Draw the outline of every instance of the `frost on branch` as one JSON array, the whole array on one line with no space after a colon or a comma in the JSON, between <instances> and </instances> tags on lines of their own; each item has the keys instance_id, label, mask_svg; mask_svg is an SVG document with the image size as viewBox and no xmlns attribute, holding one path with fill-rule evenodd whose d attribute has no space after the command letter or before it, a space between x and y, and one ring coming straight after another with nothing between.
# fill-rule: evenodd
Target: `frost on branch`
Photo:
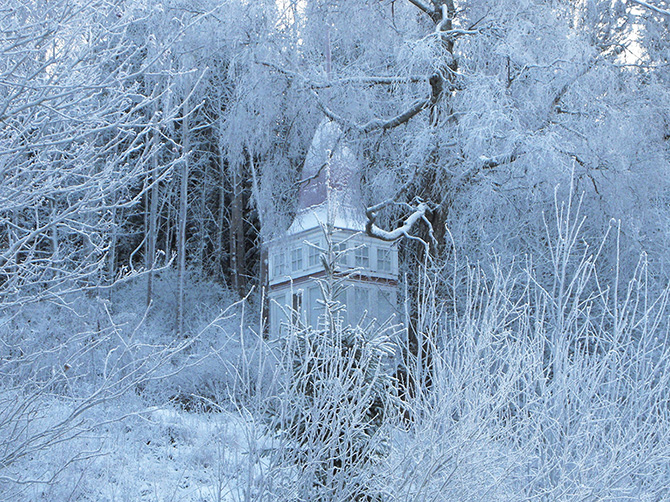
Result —
<instances>
[{"instance_id":1,"label":"frost on branch","mask_svg":"<svg viewBox=\"0 0 670 502\"><path fill-rule=\"evenodd\" d=\"M399 227L391 231L383 230L375 224L376 217L379 210L388 205L389 201L387 201L371 207L366 210L368 220L366 224L366 233L372 237L387 241L394 241L404 236L409 237L409 232L418 220L425 218L425 214L429 208L428 204L424 202L420 202L411 215L405 219L404 223Z\"/></svg>"}]
</instances>

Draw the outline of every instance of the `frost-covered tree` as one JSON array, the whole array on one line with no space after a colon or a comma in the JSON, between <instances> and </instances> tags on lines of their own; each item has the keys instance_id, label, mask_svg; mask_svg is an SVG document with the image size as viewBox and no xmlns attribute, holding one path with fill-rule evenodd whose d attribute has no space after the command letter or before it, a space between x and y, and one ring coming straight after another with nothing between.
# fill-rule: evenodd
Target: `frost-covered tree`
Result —
<instances>
[{"instance_id":1,"label":"frost-covered tree","mask_svg":"<svg viewBox=\"0 0 670 502\"><path fill-rule=\"evenodd\" d=\"M61 293L71 288L100 286L104 277L113 278L115 274L116 233L120 214L137 206L146 188L147 173L158 174L150 161L154 152L150 138L159 121L169 120L176 110L164 109L160 120L146 111L162 97L160 92L144 92L138 75L149 71L155 61L146 58L146 40L136 40L136 23L116 6L103 2L61 2L16 2L2 19L3 67L2 102L3 126L0 139L3 176L0 188L0 211L3 247L0 262L2 304L25 301L27 297Z\"/></svg>"},{"instance_id":2,"label":"frost-covered tree","mask_svg":"<svg viewBox=\"0 0 670 502\"><path fill-rule=\"evenodd\" d=\"M560 2L411 1L386 4L351 0L347 2L307 2L304 6L288 3L285 12L277 12L273 35L252 51L246 73L258 89L240 101L263 117L263 136L287 120L292 125L289 148L304 148L305 141L293 124L315 124L314 109L341 123L368 162L364 178L370 203L375 204L380 224L393 229L413 211L424 211L418 199L430 205L426 217L432 227L432 234L419 224L415 229L433 248L431 254L437 257L453 249L479 259L492 250L509 257L518 252L539 251L543 211L551 207L555 186L567 187L574 170L576 192L586 192L586 204L594 234L612 218L623 218L628 245L653 248L664 230L640 231L657 226L662 212L667 154L661 123L664 109L649 98L648 72L638 71L630 46L637 22L625 16L641 9L642 5ZM280 161L270 153L268 143L254 143L269 194L277 199L278 186L290 192L290 183L299 177L290 161L279 173L276 166L294 157L291 149ZM290 96L299 96L301 108L296 109ZM660 260L664 252L659 245L654 256ZM248 122L261 125L255 115ZM248 137L261 138L251 130ZM282 94L270 92L283 87Z\"/></svg>"}]
</instances>

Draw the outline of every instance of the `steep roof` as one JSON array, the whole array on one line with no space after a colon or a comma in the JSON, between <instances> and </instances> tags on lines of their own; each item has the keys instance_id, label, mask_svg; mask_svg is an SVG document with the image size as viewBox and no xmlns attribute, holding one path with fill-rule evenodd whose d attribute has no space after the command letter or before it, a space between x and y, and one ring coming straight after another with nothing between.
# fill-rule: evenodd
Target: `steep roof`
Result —
<instances>
[{"instance_id":1,"label":"steep roof","mask_svg":"<svg viewBox=\"0 0 670 502\"><path fill-rule=\"evenodd\" d=\"M360 164L348 146L341 128L333 121L325 120L318 127L307 155L303 169L296 216L288 231L290 235L314 228L318 228L321 224L332 223L334 227L359 231L364 230L366 219L364 206L360 188Z\"/></svg>"}]
</instances>

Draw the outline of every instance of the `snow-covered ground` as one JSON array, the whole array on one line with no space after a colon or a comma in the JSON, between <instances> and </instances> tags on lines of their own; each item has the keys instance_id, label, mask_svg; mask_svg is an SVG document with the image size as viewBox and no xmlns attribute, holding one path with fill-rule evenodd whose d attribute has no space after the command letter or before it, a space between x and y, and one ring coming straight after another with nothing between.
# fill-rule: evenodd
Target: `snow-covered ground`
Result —
<instances>
[{"instance_id":1,"label":"snow-covered ground","mask_svg":"<svg viewBox=\"0 0 670 502\"><path fill-rule=\"evenodd\" d=\"M244 499L244 492L253 480L254 472L249 472L249 453L259 442L248 434L256 428L236 413L192 413L169 406L130 411L139 400L127 399L115 405L99 407L85 422L94 428L83 430L76 438L24 459L4 472L0 500L38 500L53 501L66 500L97 501L232 501ZM62 403L52 403L46 415L55 418L66 411ZM37 479L50 482L30 483ZM6 482L13 478L12 487Z\"/></svg>"},{"instance_id":2,"label":"snow-covered ground","mask_svg":"<svg viewBox=\"0 0 670 502\"><path fill-rule=\"evenodd\" d=\"M103 296L76 295L65 299L65 305L49 302L25 306L0 321L0 332L4 345L0 367L5 387L0 394L0 442L7 465L0 472L0 500L199 501L241 500L239 480L244 479L248 490L248 452L257 442L249 433L256 430L249 417L231 409L227 410L209 401L229 402L236 382L241 353L240 326L252 324L234 304L231 294L212 283L193 281L187 295L188 315L192 336L186 340L174 339L175 278L168 274L156 278L153 305L146 310L144 281L130 282Z\"/></svg>"}]
</instances>

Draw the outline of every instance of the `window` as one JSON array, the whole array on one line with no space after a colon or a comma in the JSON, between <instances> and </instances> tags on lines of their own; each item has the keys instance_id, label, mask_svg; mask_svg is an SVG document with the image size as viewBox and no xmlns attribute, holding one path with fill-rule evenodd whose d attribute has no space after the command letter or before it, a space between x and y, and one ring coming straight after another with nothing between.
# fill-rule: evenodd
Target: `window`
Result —
<instances>
[{"instance_id":1,"label":"window","mask_svg":"<svg viewBox=\"0 0 670 502\"><path fill-rule=\"evenodd\" d=\"M349 291L348 292L349 288L338 288L335 292L335 296L333 299L337 304L335 308L335 317L341 320L344 326L347 324L348 314L346 306L348 306L347 299ZM344 308L337 308L339 307L346 307Z\"/></svg>"},{"instance_id":2,"label":"window","mask_svg":"<svg viewBox=\"0 0 670 502\"><path fill-rule=\"evenodd\" d=\"M321 296L320 287L311 287L308 291L309 297L308 316L310 324L315 327L319 324L319 317L323 312L323 306L320 302Z\"/></svg>"},{"instance_id":3,"label":"window","mask_svg":"<svg viewBox=\"0 0 670 502\"><path fill-rule=\"evenodd\" d=\"M303 267L303 251L301 246L292 250L291 255L291 268L293 272L301 270Z\"/></svg>"},{"instance_id":4,"label":"window","mask_svg":"<svg viewBox=\"0 0 670 502\"><path fill-rule=\"evenodd\" d=\"M369 308L369 290L363 287L355 286L354 289L354 304L352 310L353 317L352 322L359 323L365 313Z\"/></svg>"},{"instance_id":5,"label":"window","mask_svg":"<svg viewBox=\"0 0 670 502\"><path fill-rule=\"evenodd\" d=\"M271 301L270 306L270 320L269 318L272 334L274 335L278 334L280 323L281 325L280 316L281 310L277 304Z\"/></svg>"},{"instance_id":6,"label":"window","mask_svg":"<svg viewBox=\"0 0 670 502\"><path fill-rule=\"evenodd\" d=\"M355 248L354 254L355 260L355 266L363 268L369 268L370 263L369 256L369 250L366 245L362 245Z\"/></svg>"},{"instance_id":7,"label":"window","mask_svg":"<svg viewBox=\"0 0 670 502\"><path fill-rule=\"evenodd\" d=\"M377 294L378 322L383 323L385 322L390 318L393 313L394 309L394 305L392 293L389 291L379 290Z\"/></svg>"},{"instance_id":8,"label":"window","mask_svg":"<svg viewBox=\"0 0 670 502\"><path fill-rule=\"evenodd\" d=\"M348 242L341 242L339 243L335 243L333 247L334 255L335 255L336 263L344 266L348 266L348 261L347 257L348 253Z\"/></svg>"},{"instance_id":9,"label":"window","mask_svg":"<svg viewBox=\"0 0 670 502\"><path fill-rule=\"evenodd\" d=\"M385 248L377 248L377 267L379 271L391 272L392 268L392 260L391 249Z\"/></svg>"},{"instance_id":10,"label":"window","mask_svg":"<svg viewBox=\"0 0 670 502\"><path fill-rule=\"evenodd\" d=\"M287 320L286 316L285 305L286 298L284 294L280 294L271 299L270 300L270 323L272 335L279 335L280 333L282 324L285 324Z\"/></svg>"},{"instance_id":11,"label":"window","mask_svg":"<svg viewBox=\"0 0 670 502\"><path fill-rule=\"evenodd\" d=\"M284 275L287 273L286 264L286 258L285 254L283 250L279 250L274 254L273 261L273 277L276 278Z\"/></svg>"},{"instance_id":12,"label":"window","mask_svg":"<svg viewBox=\"0 0 670 502\"><path fill-rule=\"evenodd\" d=\"M303 293L301 290L292 294L292 305L291 316L293 324L297 324L300 319L301 319L302 315Z\"/></svg>"},{"instance_id":13,"label":"window","mask_svg":"<svg viewBox=\"0 0 670 502\"><path fill-rule=\"evenodd\" d=\"M308 266L311 267L319 266L321 263L321 251L319 243L308 243Z\"/></svg>"}]
</instances>

